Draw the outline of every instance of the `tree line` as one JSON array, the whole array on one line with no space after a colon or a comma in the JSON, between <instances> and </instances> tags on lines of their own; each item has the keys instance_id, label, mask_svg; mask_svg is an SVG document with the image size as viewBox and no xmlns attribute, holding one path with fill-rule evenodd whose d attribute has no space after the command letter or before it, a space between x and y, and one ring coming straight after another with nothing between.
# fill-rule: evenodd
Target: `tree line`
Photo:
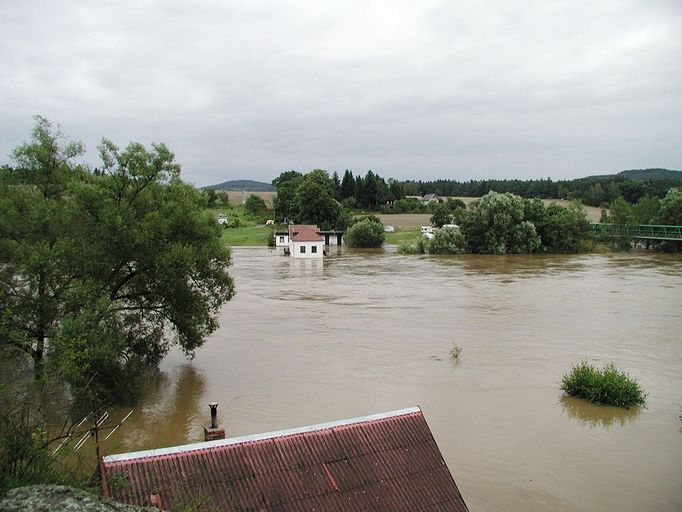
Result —
<instances>
[{"instance_id":1,"label":"tree line","mask_svg":"<svg viewBox=\"0 0 682 512\"><path fill-rule=\"evenodd\" d=\"M661 179L644 179L632 178L622 174L616 175L595 176L568 180L552 180L551 178L530 180L507 179L503 180L476 180L462 181L452 180L414 181L410 180L399 183L406 195L421 195L433 193L442 196L481 197L491 191L502 193L509 192L525 198L566 199L570 200L579 199L583 204L598 207L607 205L617 198L622 197L631 204L646 196L663 198L669 189L681 183L677 180L668 177Z\"/></svg>"},{"instance_id":2,"label":"tree line","mask_svg":"<svg viewBox=\"0 0 682 512\"><path fill-rule=\"evenodd\" d=\"M658 179L645 179L647 172L636 173L627 171L616 175L595 176L570 180L535 179L531 180L506 179L502 180L471 180L467 181L447 180L424 181L387 179L370 170L363 176L346 169L341 178L335 171L327 181L329 195L347 208L368 210L386 213L420 213L430 210L418 198L428 194L443 196L482 197L491 191L514 194L526 198L533 198L579 200L587 206L606 207L619 196L633 204L646 197L663 198L670 188L680 184L680 180L672 170L662 174L650 173ZM304 175L295 171L289 171L282 174L272 182L279 195L282 190L277 184Z\"/></svg>"}]
</instances>

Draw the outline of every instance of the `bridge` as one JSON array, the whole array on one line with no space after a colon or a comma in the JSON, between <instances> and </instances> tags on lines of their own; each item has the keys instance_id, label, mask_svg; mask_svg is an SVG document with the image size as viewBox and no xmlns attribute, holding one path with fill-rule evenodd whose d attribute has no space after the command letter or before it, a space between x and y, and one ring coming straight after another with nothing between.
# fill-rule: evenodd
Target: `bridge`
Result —
<instances>
[{"instance_id":1,"label":"bridge","mask_svg":"<svg viewBox=\"0 0 682 512\"><path fill-rule=\"evenodd\" d=\"M656 240L677 241L682 241L682 226L658 225L639 225L617 224L608 224L598 223L592 225L594 234L609 237L620 237L636 239Z\"/></svg>"}]
</instances>

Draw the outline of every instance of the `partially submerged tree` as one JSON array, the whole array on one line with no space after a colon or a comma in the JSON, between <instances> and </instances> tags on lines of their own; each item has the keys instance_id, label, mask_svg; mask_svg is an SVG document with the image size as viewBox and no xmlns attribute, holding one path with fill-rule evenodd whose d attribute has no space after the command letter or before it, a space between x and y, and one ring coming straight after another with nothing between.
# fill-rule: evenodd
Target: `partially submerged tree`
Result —
<instances>
[{"instance_id":1,"label":"partially submerged tree","mask_svg":"<svg viewBox=\"0 0 682 512\"><path fill-rule=\"evenodd\" d=\"M450 227L444 227L435 232L433 239L429 242L428 251L431 254L461 254L465 252L466 246L466 242L463 236L460 232L458 228Z\"/></svg>"},{"instance_id":2,"label":"partially submerged tree","mask_svg":"<svg viewBox=\"0 0 682 512\"><path fill-rule=\"evenodd\" d=\"M385 232L382 224L369 219L365 219L353 224L346 232L346 242L348 246L362 248L377 248L382 246L385 240Z\"/></svg>"},{"instance_id":3,"label":"partially submerged tree","mask_svg":"<svg viewBox=\"0 0 682 512\"><path fill-rule=\"evenodd\" d=\"M39 372L46 360L58 366L76 393L86 388L84 380L96 375L88 389L109 399L120 398L123 387L134 381L140 369L154 367L175 343L189 356L217 326L216 311L234 295L234 284L226 269L230 263L230 252L220 240L220 229L202 209L205 199L200 191L182 182L172 153L161 143L149 149L135 142L122 151L107 139L99 146L104 168L102 175L91 175L71 160L82 153L82 146L68 142L45 119L39 118L31 141L14 151L18 171L4 172L0 178L0 211L4 221L0 230L0 330L3 342L19 348L32 358Z\"/></svg>"},{"instance_id":4,"label":"partially submerged tree","mask_svg":"<svg viewBox=\"0 0 682 512\"><path fill-rule=\"evenodd\" d=\"M480 199L470 203L469 208L463 213L461 223L461 230L467 242L469 252L501 254L510 253L527 253L536 251L540 248L541 242L534 225L530 220L524 220L524 202L521 197L508 193L490 192Z\"/></svg>"}]
</instances>

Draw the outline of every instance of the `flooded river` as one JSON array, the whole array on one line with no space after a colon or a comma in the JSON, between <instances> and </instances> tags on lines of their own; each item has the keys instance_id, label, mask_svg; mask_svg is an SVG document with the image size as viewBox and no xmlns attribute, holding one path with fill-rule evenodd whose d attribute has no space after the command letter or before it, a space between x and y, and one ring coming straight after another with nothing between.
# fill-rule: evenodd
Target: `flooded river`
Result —
<instances>
[{"instance_id":1,"label":"flooded river","mask_svg":"<svg viewBox=\"0 0 682 512\"><path fill-rule=\"evenodd\" d=\"M105 447L107 454L203 440L202 427L208 423L208 401L220 401L219 422L233 436L270 431L420 405L471 511L663 511L682 510L682 257L644 254L568 256L456 257L398 256L393 247L380 252L342 251L318 263L293 261L262 248L234 248L233 253L237 296L220 312L221 327L189 363L174 352L164 362L161 377L150 387L141 405ZM649 394L646 408L626 410L595 406L560 396L560 377L581 359L601 364L611 361L637 378ZM463 348L458 362L448 356L454 342Z\"/></svg>"}]
</instances>

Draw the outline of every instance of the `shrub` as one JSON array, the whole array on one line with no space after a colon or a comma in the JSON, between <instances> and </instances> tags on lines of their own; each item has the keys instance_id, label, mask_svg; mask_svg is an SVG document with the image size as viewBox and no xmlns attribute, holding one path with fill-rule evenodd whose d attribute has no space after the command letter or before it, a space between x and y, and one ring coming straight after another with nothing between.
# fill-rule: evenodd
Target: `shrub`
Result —
<instances>
[{"instance_id":1,"label":"shrub","mask_svg":"<svg viewBox=\"0 0 682 512\"><path fill-rule=\"evenodd\" d=\"M428 252L432 254L461 254L465 252L466 243L464 237L457 228L453 228L442 228L436 232L428 247Z\"/></svg>"},{"instance_id":2,"label":"shrub","mask_svg":"<svg viewBox=\"0 0 682 512\"><path fill-rule=\"evenodd\" d=\"M429 240L425 237L420 238L413 244L406 242L401 243L398 248L398 252L401 254L425 254L429 247Z\"/></svg>"},{"instance_id":3,"label":"shrub","mask_svg":"<svg viewBox=\"0 0 682 512\"><path fill-rule=\"evenodd\" d=\"M352 217L348 223L348 227L363 221L368 221L377 223L383 225L379 217L370 214L368 215L361 215Z\"/></svg>"},{"instance_id":4,"label":"shrub","mask_svg":"<svg viewBox=\"0 0 682 512\"><path fill-rule=\"evenodd\" d=\"M346 244L351 247L370 248L381 247L385 240L385 235L382 224L366 219L352 225L346 232Z\"/></svg>"},{"instance_id":5,"label":"shrub","mask_svg":"<svg viewBox=\"0 0 682 512\"><path fill-rule=\"evenodd\" d=\"M450 354L453 359L458 359L458 358L462 351L462 347L456 344L453 344L450 350Z\"/></svg>"},{"instance_id":6,"label":"shrub","mask_svg":"<svg viewBox=\"0 0 682 512\"><path fill-rule=\"evenodd\" d=\"M644 404L646 395L637 381L624 372L620 371L611 362L601 370L585 362L581 362L573 367L562 379L561 389L568 395L584 398L594 403L624 407Z\"/></svg>"}]
</instances>

